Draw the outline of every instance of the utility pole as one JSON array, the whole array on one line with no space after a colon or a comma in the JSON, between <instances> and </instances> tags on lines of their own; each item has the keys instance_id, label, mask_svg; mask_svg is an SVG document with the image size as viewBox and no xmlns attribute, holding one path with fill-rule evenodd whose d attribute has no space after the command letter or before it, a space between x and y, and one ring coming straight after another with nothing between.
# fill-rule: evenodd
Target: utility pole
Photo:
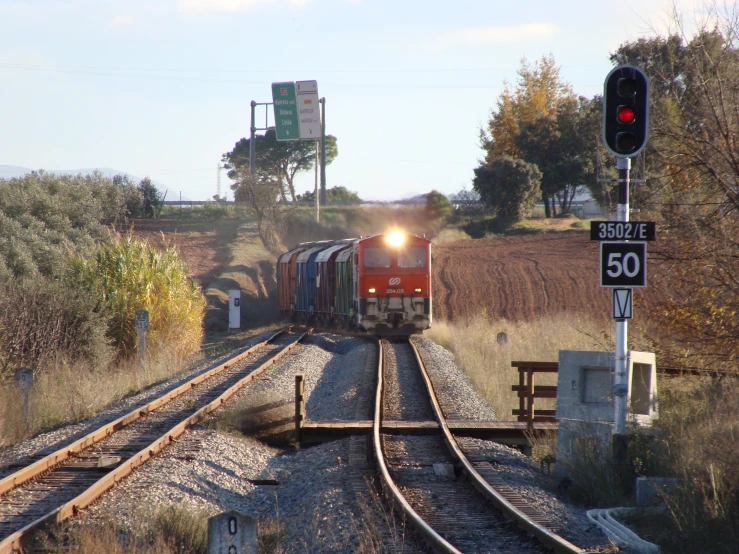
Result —
<instances>
[{"instance_id":1,"label":"utility pole","mask_svg":"<svg viewBox=\"0 0 739 554\"><path fill-rule=\"evenodd\" d=\"M221 167L220 163L218 163L217 168L217 198L220 202L221 198Z\"/></svg>"}]
</instances>

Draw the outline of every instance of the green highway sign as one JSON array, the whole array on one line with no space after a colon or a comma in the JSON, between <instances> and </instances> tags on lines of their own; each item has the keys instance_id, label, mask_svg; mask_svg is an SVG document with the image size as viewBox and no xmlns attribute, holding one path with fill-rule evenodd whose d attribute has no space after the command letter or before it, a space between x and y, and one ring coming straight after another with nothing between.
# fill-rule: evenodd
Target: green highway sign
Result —
<instances>
[{"instance_id":1,"label":"green highway sign","mask_svg":"<svg viewBox=\"0 0 739 554\"><path fill-rule=\"evenodd\" d=\"M300 140L299 125L299 120L297 107L295 86L294 82L280 82L276 83L272 83L272 91L276 137L277 141L296 140Z\"/></svg>"}]
</instances>

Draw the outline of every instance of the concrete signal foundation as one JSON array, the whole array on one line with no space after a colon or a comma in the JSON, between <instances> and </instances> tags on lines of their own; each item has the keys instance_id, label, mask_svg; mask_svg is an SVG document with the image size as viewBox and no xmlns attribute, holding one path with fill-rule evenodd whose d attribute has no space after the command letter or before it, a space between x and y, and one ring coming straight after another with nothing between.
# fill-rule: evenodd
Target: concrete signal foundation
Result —
<instances>
[{"instance_id":1,"label":"concrete signal foundation","mask_svg":"<svg viewBox=\"0 0 739 554\"><path fill-rule=\"evenodd\" d=\"M571 351L560 351L557 389L556 416L559 422L557 458L565 464L558 464L558 473L569 459L595 455L609 456L612 451L611 442L614 426L613 378L614 361L612 352ZM627 403L628 409L627 422L648 426L658 417L656 361L654 353L629 351Z\"/></svg>"}]
</instances>

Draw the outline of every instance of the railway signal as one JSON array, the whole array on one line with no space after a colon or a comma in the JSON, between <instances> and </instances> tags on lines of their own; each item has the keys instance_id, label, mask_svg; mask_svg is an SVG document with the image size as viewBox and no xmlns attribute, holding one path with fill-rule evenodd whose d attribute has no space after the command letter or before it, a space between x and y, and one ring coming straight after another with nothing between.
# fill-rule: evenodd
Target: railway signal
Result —
<instances>
[{"instance_id":1,"label":"railway signal","mask_svg":"<svg viewBox=\"0 0 739 554\"><path fill-rule=\"evenodd\" d=\"M636 156L645 146L648 136L649 105L648 101L649 93L649 84L645 74L639 68L629 65L624 65L614 68L608 75L604 84L603 109L603 140L608 150L617 157L628 158Z\"/></svg>"},{"instance_id":2,"label":"railway signal","mask_svg":"<svg viewBox=\"0 0 739 554\"><path fill-rule=\"evenodd\" d=\"M629 224L629 192L631 160L643 150L648 138L649 110L649 82L642 69L628 65L621 65L610 71L605 80L603 99L603 140L607 149L615 156L618 173L618 193L617 222L613 225L599 225L591 229L591 238L594 233L599 240L615 238L624 242L601 242L601 286L613 288L613 312L616 322L613 389L614 411L613 456L618 476L628 474L628 438L626 434L627 395L623 393L628 386L628 320L632 314L631 288L646 286L646 242L633 242L634 238L653 241L653 227Z\"/></svg>"}]
</instances>

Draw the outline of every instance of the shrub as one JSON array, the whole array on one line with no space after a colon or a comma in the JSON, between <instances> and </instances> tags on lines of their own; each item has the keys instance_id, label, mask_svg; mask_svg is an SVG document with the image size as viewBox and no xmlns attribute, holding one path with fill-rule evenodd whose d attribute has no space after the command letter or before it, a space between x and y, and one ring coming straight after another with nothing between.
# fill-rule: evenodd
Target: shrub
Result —
<instances>
[{"instance_id":1,"label":"shrub","mask_svg":"<svg viewBox=\"0 0 739 554\"><path fill-rule=\"evenodd\" d=\"M112 357L112 352L105 335L107 324L105 316L94 311L96 301L74 289L70 289L57 282L38 279L0 284L0 362L4 368L26 365L36 368L42 366L60 356L82 357L98 365L106 366Z\"/></svg>"},{"instance_id":2,"label":"shrub","mask_svg":"<svg viewBox=\"0 0 739 554\"><path fill-rule=\"evenodd\" d=\"M186 357L198 351L203 336L202 321L206 304L205 299L198 286L187 278L187 269L173 246L160 251L154 249L144 240L139 240L129 234L124 236L116 235L111 242L101 246L92 258L75 258L70 278L71 287L78 286L92 293L101 308L110 318L108 335L113 341L122 357L129 357L136 352L138 338L135 326L135 313L139 310L148 310L150 317L151 327L147 336L148 342L153 348L164 345L175 355Z\"/></svg>"}]
</instances>

